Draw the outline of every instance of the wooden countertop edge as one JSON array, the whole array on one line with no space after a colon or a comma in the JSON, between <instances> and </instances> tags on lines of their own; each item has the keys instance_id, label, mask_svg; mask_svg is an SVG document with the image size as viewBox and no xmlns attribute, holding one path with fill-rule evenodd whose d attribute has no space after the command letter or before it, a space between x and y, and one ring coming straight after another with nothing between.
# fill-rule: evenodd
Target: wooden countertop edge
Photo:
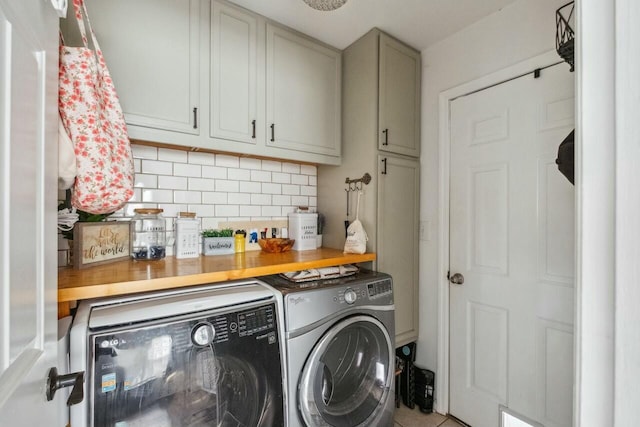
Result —
<instances>
[{"instance_id":1,"label":"wooden countertop edge","mask_svg":"<svg viewBox=\"0 0 640 427\"><path fill-rule=\"evenodd\" d=\"M295 261L242 268L175 276L160 277L156 278L87 285L66 286L58 289L58 302L61 303L93 298L128 294L184 287L208 283L217 283L231 280L242 279L306 269L328 267L342 264L367 262L376 260L376 253L366 253L361 255L353 254L347 254L302 261Z\"/></svg>"}]
</instances>

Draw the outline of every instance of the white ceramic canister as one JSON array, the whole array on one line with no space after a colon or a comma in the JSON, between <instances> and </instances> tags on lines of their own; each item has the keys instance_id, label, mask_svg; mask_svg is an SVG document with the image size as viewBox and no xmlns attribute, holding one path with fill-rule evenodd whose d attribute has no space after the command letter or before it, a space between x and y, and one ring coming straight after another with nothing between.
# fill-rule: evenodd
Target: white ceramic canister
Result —
<instances>
[{"instance_id":1,"label":"white ceramic canister","mask_svg":"<svg viewBox=\"0 0 640 427\"><path fill-rule=\"evenodd\" d=\"M175 237L175 257L178 259L195 258L199 257L200 243L199 245L200 231L199 233L200 223L196 218L195 213L189 212L180 212L174 223Z\"/></svg>"}]
</instances>

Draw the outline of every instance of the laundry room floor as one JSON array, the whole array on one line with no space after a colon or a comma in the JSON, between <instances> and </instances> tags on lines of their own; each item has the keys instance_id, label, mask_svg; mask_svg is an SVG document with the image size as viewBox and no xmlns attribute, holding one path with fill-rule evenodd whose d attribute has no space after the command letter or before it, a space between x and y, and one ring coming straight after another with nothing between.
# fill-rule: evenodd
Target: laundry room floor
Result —
<instances>
[{"instance_id":1,"label":"laundry room floor","mask_svg":"<svg viewBox=\"0 0 640 427\"><path fill-rule=\"evenodd\" d=\"M420 411L417 407L413 410L402 404L401 403L400 408L396 408L394 419L394 427L463 427L463 425L448 417L435 413L426 414Z\"/></svg>"}]
</instances>

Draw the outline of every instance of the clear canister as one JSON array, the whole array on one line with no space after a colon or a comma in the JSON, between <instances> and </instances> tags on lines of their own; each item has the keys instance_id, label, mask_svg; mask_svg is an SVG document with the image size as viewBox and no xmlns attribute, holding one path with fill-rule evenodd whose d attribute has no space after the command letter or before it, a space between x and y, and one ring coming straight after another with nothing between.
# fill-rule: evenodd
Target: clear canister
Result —
<instances>
[{"instance_id":1,"label":"clear canister","mask_svg":"<svg viewBox=\"0 0 640 427\"><path fill-rule=\"evenodd\" d=\"M162 215L163 210L155 208L140 208L134 210L135 216L132 218L130 227L131 233L130 239L131 243L131 257L137 260L154 260L163 259L166 254L166 225L164 217Z\"/></svg>"}]
</instances>

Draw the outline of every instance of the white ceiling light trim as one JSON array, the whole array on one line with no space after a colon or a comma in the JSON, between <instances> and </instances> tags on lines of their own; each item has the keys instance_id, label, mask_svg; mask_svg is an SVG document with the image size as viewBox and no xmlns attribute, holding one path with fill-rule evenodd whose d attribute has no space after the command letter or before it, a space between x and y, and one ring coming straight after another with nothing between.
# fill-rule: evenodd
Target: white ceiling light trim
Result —
<instances>
[{"instance_id":1,"label":"white ceiling light trim","mask_svg":"<svg viewBox=\"0 0 640 427\"><path fill-rule=\"evenodd\" d=\"M305 3L311 7L317 10L324 11L331 11L337 9L345 4L347 0L304 0Z\"/></svg>"}]
</instances>

